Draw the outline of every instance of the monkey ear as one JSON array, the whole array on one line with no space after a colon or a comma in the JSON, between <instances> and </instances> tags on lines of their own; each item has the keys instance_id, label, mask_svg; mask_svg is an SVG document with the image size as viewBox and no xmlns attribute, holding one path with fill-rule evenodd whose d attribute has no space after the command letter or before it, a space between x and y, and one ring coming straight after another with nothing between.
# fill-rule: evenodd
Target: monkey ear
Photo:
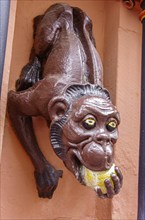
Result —
<instances>
[{"instance_id":1,"label":"monkey ear","mask_svg":"<svg viewBox=\"0 0 145 220\"><path fill-rule=\"evenodd\" d=\"M54 119L54 121L58 120L61 116L63 116L68 107L68 103L67 103L66 99L65 99L62 97L56 97L54 98L49 102L48 106L48 110L50 118L53 122Z\"/></svg>"}]
</instances>

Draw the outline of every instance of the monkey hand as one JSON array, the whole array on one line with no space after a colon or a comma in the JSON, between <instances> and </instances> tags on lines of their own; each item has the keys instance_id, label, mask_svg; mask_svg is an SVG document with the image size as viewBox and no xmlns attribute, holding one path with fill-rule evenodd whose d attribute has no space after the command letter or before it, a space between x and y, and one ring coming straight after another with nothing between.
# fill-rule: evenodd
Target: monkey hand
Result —
<instances>
[{"instance_id":1,"label":"monkey hand","mask_svg":"<svg viewBox=\"0 0 145 220\"><path fill-rule=\"evenodd\" d=\"M122 186L123 180L123 176L121 172L117 166L115 166L115 173L111 174L111 179L105 179L104 183L106 188L106 192L104 195L100 187L96 187L95 189L96 193L99 198L111 198L115 195L118 194ZM113 181L113 186L112 184Z\"/></svg>"},{"instance_id":2,"label":"monkey hand","mask_svg":"<svg viewBox=\"0 0 145 220\"><path fill-rule=\"evenodd\" d=\"M55 168L48 164L49 165L45 165L44 170L43 168L42 172L35 170L34 174L36 181L37 188L39 196L39 197L51 199L55 190L57 187L59 178L62 177L62 170L56 170Z\"/></svg>"}]
</instances>

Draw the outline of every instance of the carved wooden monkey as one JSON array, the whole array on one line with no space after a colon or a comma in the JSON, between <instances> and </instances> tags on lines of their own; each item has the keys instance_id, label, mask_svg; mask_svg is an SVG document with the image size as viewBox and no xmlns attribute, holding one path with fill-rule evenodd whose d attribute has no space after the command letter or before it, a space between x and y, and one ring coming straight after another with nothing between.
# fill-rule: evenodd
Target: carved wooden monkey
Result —
<instances>
[{"instance_id":1,"label":"carved wooden monkey","mask_svg":"<svg viewBox=\"0 0 145 220\"><path fill-rule=\"evenodd\" d=\"M111 101L108 91L103 88L102 77L102 65L98 54L95 47L95 43L92 32L92 22L82 10L65 4L54 4L43 15L39 16L34 19L34 41L30 57L29 63L23 67L20 77L16 83L16 91L10 91L8 95L8 110L11 121L16 133L24 148L30 157L35 169L35 175L38 192L40 197L44 197L51 198L58 184L59 177L62 177L62 171L55 169L45 158L40 150L33 131L32 118L39 115L45 118L50 129L50 137L52 146L55 152L63 161L65 165L83 185L84 184L81 171L82 166L94 171L101 171L109 169L113 163L113 159L114 145L118 137L118 131L117 127L120 121L118 111ZM114 189L110 180L105 180L105 184L108 192L104 195L98 186L96 193L100 198L111 197L119 192L122 185L122 175L118 167L116 167L116 174L112 175L112 180L114 184Z\"/></svg>"}]
</instances>

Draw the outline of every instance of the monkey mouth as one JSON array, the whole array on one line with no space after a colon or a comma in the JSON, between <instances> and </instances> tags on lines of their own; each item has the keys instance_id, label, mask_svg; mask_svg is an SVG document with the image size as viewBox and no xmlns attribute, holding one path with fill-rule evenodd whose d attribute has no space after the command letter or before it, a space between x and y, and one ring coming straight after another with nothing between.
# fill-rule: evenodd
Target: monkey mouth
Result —
<instances>
[{"instance_id":1,"label":"monkey mouth","mask_svg":"<svg viewBox=\"0 0 145 220\"><path fill-rule=\"evenodd\" d=\"M101 161L97 164L97 168L96 168L89 166L88 165L83 159L79 151L75 149L70 149L68 152L67 156L67 160L65 161L64 162L67 168L74 174L76 178L80 183L84 185L84 176L82 170L84 170L84 168L86 168L91 171L102 171L109 170L113 163L112 160L110 163L110 159L107 156L107 155L103 158L105 159Z\"/></svg>"}]
</instances>

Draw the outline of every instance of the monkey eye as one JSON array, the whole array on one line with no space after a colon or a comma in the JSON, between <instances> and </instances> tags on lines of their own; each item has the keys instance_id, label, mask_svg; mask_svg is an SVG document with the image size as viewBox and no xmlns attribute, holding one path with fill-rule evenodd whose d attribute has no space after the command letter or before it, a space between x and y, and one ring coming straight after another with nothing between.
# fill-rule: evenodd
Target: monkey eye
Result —
<instances>
[{"instance_id":1,"label":"monkey eye","mask_svg":"<svg viewBox=\"0 0 145 220\"><path fill-rule=\"evenodd\" d=\"M114 120L109 121L106 125L107 130L111 132L115 130L117 127L117 122L114 118Z\"/></svg>"},{"instance_id":2,"label":"monkey eye","mask_svg":"<svg viewBox=\"0 0 145 220\"><path fill-rule=\"evenodd\" d=\"M96 122L95 118L89 117L85 119L82 123L83 127L88 130L94 128L96 126Z\"/></svg>"}]
</instances>

